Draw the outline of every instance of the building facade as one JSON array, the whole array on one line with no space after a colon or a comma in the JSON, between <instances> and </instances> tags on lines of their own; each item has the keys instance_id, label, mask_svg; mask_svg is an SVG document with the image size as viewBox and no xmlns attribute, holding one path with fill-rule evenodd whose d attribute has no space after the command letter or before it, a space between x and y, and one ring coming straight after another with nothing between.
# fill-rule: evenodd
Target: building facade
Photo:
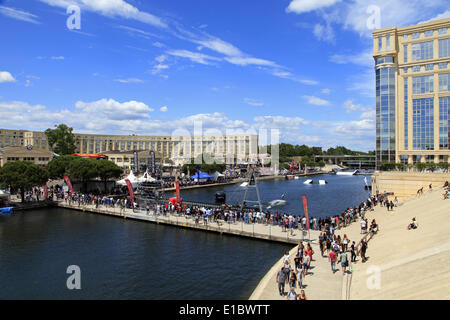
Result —
<instances>
[{"instance_id":1,"label":"building facade","mask_svg":"<svg viewBox=\"0 0 450 320\"><path fill-rule=\"evenodd\" d=\"M382 162L400 162L412 164L419 162L450 162L450 22L449 18L417 25L398 28L394 27L379 29L373 32L376 84L376 165L378 169Z\"/></svg>"},{"instance_id":2,"label":"building facade","mask_svg":"<svg viewBox=\"0 0 450 320\"><path fill-rule=\"evenodd\" d=\"M258 135L254 134L221 135L219 136L166 136L110 135L84 134L74 133L76 140L76 153L103 153L111 151L117 151L152 150L158 153L162 159L173 160L177 165L185 163L196 158L200 155L211 155L211 161L231 163L237 163L247 161L256 161L258 154ZM44 132L21 130L12 130L0 129L0 147L11 146L26 146L30 145L36 148L40 148L50 150L46 136Z\"/></svg>"},{"instance_id":3,"label":"building facade","mask_svg":"<svg viewBox=\"0 0 450 320\"><path fill-rule=\"evenodd\" d=\"M18 146L10 146L6 147L0 148L0 167L3 167L6 163L16 161L29 161L34 163L42 167L45 167L49 161L53 160L53 153L47 149L30 148Z\"/></svg>"}]
</instances>

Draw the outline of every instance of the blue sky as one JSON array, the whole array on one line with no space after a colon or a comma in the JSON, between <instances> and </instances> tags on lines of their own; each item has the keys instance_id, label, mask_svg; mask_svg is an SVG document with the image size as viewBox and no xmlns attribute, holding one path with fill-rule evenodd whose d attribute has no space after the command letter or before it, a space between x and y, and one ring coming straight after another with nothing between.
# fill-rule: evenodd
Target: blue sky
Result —
<instances>
[{"instance_id":1,"label":"blue sky","mask_svg":"<svg viewBox=\"0 0 450 320\"><path fill-rule=\"evenodd\" d=\"M149 1L144 0L0 0L0 128L16 128L42 130L62 122L69 124L78 132L121 134L171 135L177 127L191 132L195 121L201 121L204 130L213 128L222 132L257 132L261 129L279 129L281 142L327 147L341 145L364 151L375 149L374 86L371 31L366 24L371 15L366 9L375 5L380 11L380 27L395 25L402 26L449 16L448 2L431 0L425 4L417 0L404 1L332 0L227 1L209 0L186 1L182 0ZM78 5L81 15L81 29L68 30L66 22L70 15L66 12L68 5Z\"/></svg>"}]
</instances>

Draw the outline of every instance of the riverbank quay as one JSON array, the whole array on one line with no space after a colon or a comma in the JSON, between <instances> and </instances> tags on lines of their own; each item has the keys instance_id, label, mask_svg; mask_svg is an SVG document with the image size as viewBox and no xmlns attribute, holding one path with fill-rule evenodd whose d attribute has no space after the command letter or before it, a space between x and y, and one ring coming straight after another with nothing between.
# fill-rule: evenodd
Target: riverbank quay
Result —
<instances>
[{"instance_id":1,"label":"riverbank quay","mask_svg":"<svg viewBox=\"0 0 450 320\"><path fill-rule=\"evenodd\" d=\"M199 185L185 186L180 186L180 190L184 190L201 188L214 187L225 185L237 184L238 183L248 182L248 178L239 178L237 179L233 179L232 181L224 182L212 183ZM282 180L286 179L286 176L282 175L274 175L270 176L265 176L257 177L258 182L259 181L278 180ZM296 174L293 176L300 177L304 177L320 175L327 174L327 172L314 172L312 173L300 174ZM168 191L168 192L176 190L174 186L169 188L164 188L163 191Z\"/></svg>"},{"instance_id":2,"label":"riverbank quay","mask_svg":"<svg viewBox=\"0 0 450 320\"><path fill-rule=\"evenodd\" d=\"M379 226L379 231L368 244L366 255L368 261L364 263L358 262L352 266L354 270L349 288L348 299L384 299L388 300L405 299L450 299L450 232L450 221L447 216L450 211L450 199L443 199L444 188L436 186L431 190L424 189L424 194L410 198L401 203L391 211L387 211L387 207L379 207L367 214L368 221L374 218ZM360 230L356 224L345 230L337 231L342 236L345 232L350 239L360 236ZM408 230L407 226L411 223L413 217L418 225L417 229Z\"/></svg>"},{"instance_id":3,"label":"riverbank quay","mask_svg":"<svg viewBox=\"0 0 450 320\"><path fill-rule=\"evenodd\" d=\"M221 220L217 222L207 222L206 224L202 221L196 222L193 217L176 214L170 214L166 215L158 214L151 209L148 214L144 211L133 210L128 208L122 209L118 207L110 208L102 206L97 207L94 205L85 205L74 203L70 204L61 199L57 201L53 201L53 205L55 206L91 213L101 214L116 217L173 226L195 230L211 232L228 235L238 236L275 242L297 245L300 241L311 242L317 241L319 232L311 230L310 234L294 228L293 233L282 231L281 227L269 224L257 223L251 223L247 224L243 222L228 223Z\"/></svg>"},{"instance_id":4,"label":"riverbank quay","mask_svg":"<svg viewBox=\"0 0 450 320\"><path fill-rule=\"evenodd\" d=\"M45 200L41 201L32 201L23 203L19 200L15 200L11 199L11 203L13 208L13 212L16 211L22 211L36 209L47 208L53 205L52 201Z\"/></svg>"},{"instance_id":5,"label":"riverbank quay","mask_svg":"<svg viewBox=\"0 0 450 320\"><path fill-rule=\"evenodd\" d=\"M376 195L377 189L379 193L392 193L400 200L404 200L416 196L419 189L423 189L424 192L428 190L431 183L433 188L434 187L442 186L446 181L450 180L450 173L434 172L414 172L392 171L376 171L372 176L372 195Z\"/></svg>"}]
</instances>

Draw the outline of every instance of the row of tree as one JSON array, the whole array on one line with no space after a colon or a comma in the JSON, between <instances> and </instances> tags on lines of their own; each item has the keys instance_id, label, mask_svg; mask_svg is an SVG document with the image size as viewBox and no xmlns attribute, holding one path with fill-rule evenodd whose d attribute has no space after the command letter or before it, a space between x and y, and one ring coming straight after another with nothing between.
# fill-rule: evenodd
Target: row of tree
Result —
<instances>
[{"instance_id":1,"label":"row of tree","mask_svg":"<svg viewBox=\"0 0 450 320\"><path fill-rule=\"evenodd\" d=\"M49 178L54 179L58 179L66 175L73 181L78 181L83 183L84 190L89 179L98 178L104 182L106 188L107 181L111 179L120 177L122 170L119 166L108 160L100 160L83 158L68 155L56 157L50 161L45 169L29 161L21 161L7 162L4 166L0 168L0 188L9 188L12 193L20 192L23 203L25 191L30 190L35 187L41 187L47 182Z\"/></svg>"},{"instance_id":2,"label":"row of tree","mask_svg":"<svg viewBox=\"0 0 450 320\"><path fill-rule=\"evenodd\" d=\"M410 168L414 168L421 172L427 170L431 171L432 172L436 171L437 169L441 169L447 172L450 166L449 163L445 162L437 163L439 164L433 163L428 163L418 162L414 164L397 163L391 162L382 162L379 168L383 171L392 171L396 170L401 171L406 171L410 169Z\"/></svg>"}]
</instances>

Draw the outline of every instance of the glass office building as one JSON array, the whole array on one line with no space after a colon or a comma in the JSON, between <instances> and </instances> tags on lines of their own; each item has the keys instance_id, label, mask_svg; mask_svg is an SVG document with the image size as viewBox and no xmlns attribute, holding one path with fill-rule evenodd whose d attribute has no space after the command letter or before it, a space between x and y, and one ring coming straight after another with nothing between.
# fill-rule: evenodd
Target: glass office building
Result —
<instances>
[{"instance_id":1,"label":"glass office building","mask_svg":"<svg viewBox=\"0 0 450 320\"><path fill-rule=\"evenodd\" d=\"M449 129L450 105L450 18L400 28L392 27L374 30L373 36L375 68L376 118L376 164L378 169L382 162L400 162L412 164L418 162L450 162L450 133Z\"/></svg>"}]
</instances>

